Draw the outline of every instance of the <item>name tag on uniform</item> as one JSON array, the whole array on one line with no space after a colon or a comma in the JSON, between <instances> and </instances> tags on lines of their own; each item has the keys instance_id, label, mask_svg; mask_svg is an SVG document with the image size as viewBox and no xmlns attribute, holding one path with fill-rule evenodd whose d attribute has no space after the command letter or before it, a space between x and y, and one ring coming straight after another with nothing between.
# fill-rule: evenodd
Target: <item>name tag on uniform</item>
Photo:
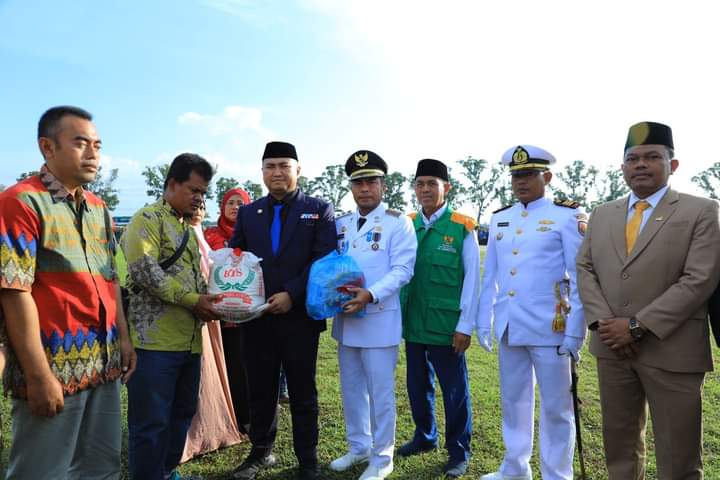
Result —
<instances>
[{"instance_id":1,"label":"name tag on uniform","mask_svg":"<svg viewBox=\"0 0 720 480\"><path fill-rule=\"evenodd\" d=\"M302 213L300 217L301 220L317 220L320 218L318 213Z\"/></svg>"},{"instance_id":2,"label":"name tag on uniform","mask_svg":"<svg viewBox=\"0 0 720 480\"><path fill-rule=\"evenodd\" d=\"M510 226L510 222L498 222L497 225L499 227L508 227Z\"/></svg>"}]
</instances>

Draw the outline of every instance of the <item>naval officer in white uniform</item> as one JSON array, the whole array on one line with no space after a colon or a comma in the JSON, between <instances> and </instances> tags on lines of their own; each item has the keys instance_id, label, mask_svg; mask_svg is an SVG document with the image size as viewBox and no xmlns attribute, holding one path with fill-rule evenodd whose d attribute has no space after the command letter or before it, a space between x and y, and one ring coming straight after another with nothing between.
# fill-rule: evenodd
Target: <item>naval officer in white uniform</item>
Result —
<instances>
[{"instance_id":1,"label":"naval officer in white uniform","mask_svg":"<svg viewBox=\"0 0 720 480\"><path fill-rule=\"evenodd\" d=\"M369 461L369 465L359 478L363 480L384 478L392 472L396 417L394 376L402 330L401 310L399 296L401 288L409 282L413 275L417 245L415 233L409 218L399 212L387 209L382 202L387 166L383 159L371 151L361 150L350 156L345 165L357 210L337 218L338 248L355 259L365 276L366 288L348 288L356 297L344 305L344 311L334 319L332 334L337 341L343 405L349 453L331 462L330 469L342 472L359 462Z\"/></svg>"},{"instance_id":2,"label":"naval officer in white uniform","mask_svg":"<svg viewBox=\"0 0 720 480\"><path fill-rule=\"evenodd\" d=\"M493 330L498 344L502 413L502 427L505 455L499 471L482 476L481 480L530 480L532 476L529 461L532 452L534 415L534 389L536 380L540 391L540 469L543 480L572 480L575 433L571 385L570 358L577 358L586 333L582 307L576 286L575 260L587 223L587 216L571 201L554 201L545 197L545 188L553 176L548 167L556 161L548 151L528 145L521 145L510 149L503 155L502 163L509 166L513 192L518 202L495 212L491 219L477 325L478 334L482 340Z\"/></svg>"}]
</instances>

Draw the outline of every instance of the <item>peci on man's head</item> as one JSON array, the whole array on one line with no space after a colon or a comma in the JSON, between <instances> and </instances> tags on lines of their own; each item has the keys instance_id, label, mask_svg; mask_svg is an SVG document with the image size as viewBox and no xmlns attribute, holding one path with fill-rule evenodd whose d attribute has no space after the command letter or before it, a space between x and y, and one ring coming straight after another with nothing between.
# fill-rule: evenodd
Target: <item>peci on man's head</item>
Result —
<instances>
[{"instance_id":1,"label":"peci on man's head","mask_svg":"<svg viewBox=\"0 0 720 480\"><path fill-rule=\"evenodd\" d=\"M678 160L674 158L674 145L672 131L669 126L655 122L640 122L630 127L625 147L622 170L626 183L638 198L646 198L667 185L670 176L677 168L679 164Z\"/></svg>"},{"instance_id":2,"label":"peci on man's head","mask_svg":"<svg viewBox=\"0 0 720 480\"><path fill-rule=\"evenodd\" d=\"M433 159L424 159L419 161L416 170L414 182L414 188L417 200L423 211L428 217L443 206L447 198L450 188L449 175L447 167L443 162Z\"/></svg>"},{"instance_id":3,"label":"peci on man's head","mask_svg":"<svg viewBox=\"0 0 720 480\"><path fill-rule=\"evenodd\" d=\"M191 153L184 153L177 156L170 165L164 184L164 192L163 197L180 216L188 218L192 217L196 210L204 205L204 198L208 190L208 185L214 174L212 166L202 156Z\"/></svg>"},{"instance_id":4,"label":"peci on man's head","mask_svg":"<svg viewBox=\"0 0 720 480\"><path fill-rule=\"evenodd\" d=\"M290 143L278 141L274 141L266 144L262 160L262 164L263 180L271 195L280 201L287 194L296 190L300 171L300 167L295 147Z\"/></svg>"},{"instance_id":5,"label":"peci on man's head","mask_svg":"<svg viewBox=\"0 0 720 480\"><path fill-rule=\"evenodd\" d=\"M46 111L41 117L38 123L37 139L39 148L49 170L69 191L74 192L77 188L94 180L99 168L101 141L92 120L92 115L85 110L78 107L68 106L57 106Z\"/></svg>"}]
</instances>

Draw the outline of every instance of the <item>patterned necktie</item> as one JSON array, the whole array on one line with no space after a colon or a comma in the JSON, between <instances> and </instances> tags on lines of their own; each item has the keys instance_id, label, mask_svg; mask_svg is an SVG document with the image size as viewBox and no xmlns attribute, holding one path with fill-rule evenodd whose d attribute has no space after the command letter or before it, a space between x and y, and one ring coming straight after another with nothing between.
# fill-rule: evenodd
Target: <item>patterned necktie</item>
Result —
<instances>
[{"instance_id":1,"label":"patterned necktie","mask_svg":"<svg viewBox=\"0 0 720 480\"><path fill-rule=\"evenodd\" d=\"M276 255L279 247L281 230L282 222L281 216L282 204L273 205L274 210L274 214L270 232L271 234L271 242L273 255Z\"/></svg>"},{"instance_id":2,"label":"patterned necktie","mask_svg":"<svg viewBox=\"0 0 720 480\"><path fill-rule=\"evenodd\" d=\"M357 222L357 229L359 233L359 231L365 223L367 219L362 217L360 217Z\"/></svg>"},{"instance_id":3,"label":"patterned necktie","mask_svg":"<svg viewBox=\"0 0 720 480\"><path fill-rule=\"evenodd\" d=\"M639 235L643 217L643 212L651 206L645 199L635 202L633 215L626 225L626 242L627 254L629 255L633 248Z\"/></svg>"}]
</instances>

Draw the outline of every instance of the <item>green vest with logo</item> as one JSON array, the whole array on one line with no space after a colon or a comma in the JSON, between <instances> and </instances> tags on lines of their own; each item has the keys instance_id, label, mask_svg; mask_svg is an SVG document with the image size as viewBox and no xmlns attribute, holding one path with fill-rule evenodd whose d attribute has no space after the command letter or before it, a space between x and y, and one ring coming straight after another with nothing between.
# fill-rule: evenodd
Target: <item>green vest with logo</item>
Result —
<instances>
[{"instance_id":1,"label":"green vest with logo","mask_svg":"<svg viewBox=\"0 0 720 480\"><path fill-rule=\"evenodd\" d=\"M460 300L464 276L462 253L463 242L467 234L474 229L474 220L448 209L428 229L423 222L421 213L412 214L418 245L414 274L412 281L401 290L403 337L406 341L435 345L452 345L452 340L460 315Z\"/></svg>"}]
</instances>

